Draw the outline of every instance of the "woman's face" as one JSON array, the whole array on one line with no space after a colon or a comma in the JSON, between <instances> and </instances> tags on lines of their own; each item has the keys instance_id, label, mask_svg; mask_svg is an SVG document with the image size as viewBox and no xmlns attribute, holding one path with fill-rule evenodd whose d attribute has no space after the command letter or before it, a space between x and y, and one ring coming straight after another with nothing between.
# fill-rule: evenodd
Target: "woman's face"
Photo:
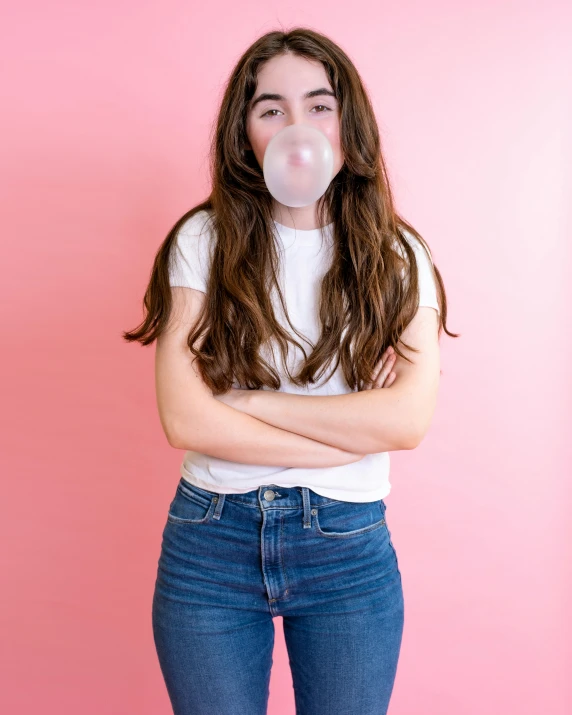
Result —
<instances>
[{"instance_id":1,"label":"woman's face","mask_svg":"<svg viewBox=\"0 0 572 715\"><path fill-rule=\"evenodd\" d=\"M261 169L266 148L274 135L286 127L296 123L314 126L326 135L332 147L334 159L333 177L337 174L344 164L340 144L340 123L338 102L335 97L325 93L305 98L306 93L318 90L333 92L324 68L320 62L311 61L293 54L285 54L273 58L265 63L260 70L257 79L257 88L247 110L246 129L248 141L246 148L252 150ZM267 94L276 96L256 101Z\"/></svg>"}]
</instances>

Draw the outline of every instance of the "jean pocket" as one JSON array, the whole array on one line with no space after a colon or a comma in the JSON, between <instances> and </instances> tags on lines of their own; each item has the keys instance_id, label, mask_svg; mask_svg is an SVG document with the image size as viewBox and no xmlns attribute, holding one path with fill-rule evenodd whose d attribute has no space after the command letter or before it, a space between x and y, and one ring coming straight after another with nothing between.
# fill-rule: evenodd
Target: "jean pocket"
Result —
<instances>
[{"instance_id":1,"label":"jean pocket","mask_svg":"<svg viewBox=\"0 0 572 715\"><path fill-rule=\"evenodd\" d=\"M208 522L210 518L218 500L218 495L207 492L181 480L177 488L175 496L169 507L167 521L173 524L202 524Z\"/></svg>"},{"instance_id":2,"label":"jean pocket","mask_svg":"<svg viewBox=\"0 0 572 715\"><path fill-rule=\"evenodd\" d=\"M358 503L354 502L335 501L317 508L315 518L317 533L324 537L339 538L348 538L371 532L385 526L385 505L381 499L373 502Z\"/></svg>"}]
</instances>

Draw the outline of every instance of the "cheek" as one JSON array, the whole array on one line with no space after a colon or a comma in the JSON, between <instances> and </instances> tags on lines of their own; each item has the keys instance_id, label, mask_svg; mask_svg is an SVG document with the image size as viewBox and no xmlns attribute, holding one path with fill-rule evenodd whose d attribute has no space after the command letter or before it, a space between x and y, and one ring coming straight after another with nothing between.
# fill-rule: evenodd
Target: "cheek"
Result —
<instances>
[{"instance_id":1,"label":"cheek","mask_svg":"<svg viewBox=\"0 0 572 715\"><path fill-rule=\"evenodd\" d=\"M335 169L338 171L343 163L342 152L340 142L340 138L339 127L336 125L330 127L324 131L332 147L334 157L334 161Z\"/></svg>"},{"instance_id":2,"label":"cheek","mask_svg":"<svg viewBox=\"0 0 572 715\"><path fill-rule=\"evenodd\" d=\"M269 142L275 132L273 132L256 127L250 133L250 142L254 150L257 155L264 155Z\"/></svg>"},{"instance_id":3,"label":"cheek","mask_svg":"<svg viewBox=\"0 0 572 715\"><path fill-rule=\"evenodd\" d=\"M273 133L266 133L260 134L257 138L257 146L260 153L264 154L268 145L270 141L274 135Z\"/></svg>"},{"instance_id":4,"label":"cheek","mask_svg":"<svg viewBox=\"0 0 572 715\"><path fill-rule=\"evenodd\" d=\"M326 135L330 143L335 154L339 154L340 150L340 140L339 123L336 121L320 127L321 131Z\"/></svg>"},{"instance_id":5,"label":"cheek","mask_svg":"<svg viewBox=\"0 0 572 715\"><path fill-rule=\"evenodd\" d=\"M340 136L339 127L337 124L336 126L332 128L330 140L332 144L332 146L334 146L339 149L340 145Z\"/></svg>"}]
</instances>

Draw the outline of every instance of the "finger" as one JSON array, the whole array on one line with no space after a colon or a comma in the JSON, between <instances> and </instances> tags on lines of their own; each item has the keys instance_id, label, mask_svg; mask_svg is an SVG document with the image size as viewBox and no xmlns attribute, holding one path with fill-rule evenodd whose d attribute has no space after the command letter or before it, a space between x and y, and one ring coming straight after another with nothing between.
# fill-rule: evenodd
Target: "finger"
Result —
<instances>
[{"instance_id":1,"label":"finger","mask_svg":"<svg viewBox=\"0 0 572 715\"><path fill-rule=\"evenodd\" d=\"M393 372L391 372L388 377L384 384L384 387L390 387L394 382L396 378L396 374Z\"/></svg>"},{"instance_id":2,"label":"finger","mask_svg":"<svg viewBox=\"0 0 572 715\"><path fill-rule=\"evenodd\" d=\"M391 346L386 349L382 355L382 357L375 366L374 371L373 381L375 382L384 366L391 357L395 358L393 352L389 352Z\"/></svg>"},{"instance_id":3,"label":"finger","mask_svg":"<svg viewBox=\"0 0 572 715\"><path fill-rule=\"evenodd\" d=\"M380 367L377 371L374 378L373 383L374 387L377 388L382 386L384 380L387 375L387 360Z\"/></svg>"},{"instance_id":4,"label":"finger","mask_svg":"<svg viewBox=\"0 0 572 715\"><path fill-rule=\"evenodd\" d=\"M376 385L378 388L382 387L386 379L389 375L392 369L395 362L395 357L391 355L386 361L377 377L375 381Z\"/></svg>"},{"instance_id":5,"label":"finger","mask_svg":"<svg viewBox=\"0 0 572 715\"><path fill-rule=\"evenodd\" d=\"M383 353L381 358L376 364L373 371L372 380L365 389L374 389L377 387L376 380L379 380L381 376L381 372L388 359L391 357L395 360L395 355L391 346L387 346L389 347Z\"/></svg>"},{"instance_id":6,"label":"finger","mask_svg":"<svg viewBox=\"0 0 572 715\"><path fill-rule=\"evenodd\" d=\"M381 385L382 388L387 388L391 386L395 380L395 373L391 372L390 372L386 379L384 381Z\"/></svg>"}]
</instances>

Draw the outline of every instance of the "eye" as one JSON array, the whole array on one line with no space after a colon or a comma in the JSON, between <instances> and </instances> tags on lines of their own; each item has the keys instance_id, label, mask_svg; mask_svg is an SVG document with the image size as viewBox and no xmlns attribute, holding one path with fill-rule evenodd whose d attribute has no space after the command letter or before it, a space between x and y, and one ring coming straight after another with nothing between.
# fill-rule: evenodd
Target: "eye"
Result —
<instances>
[{"instance_id":1,"label":"eye","mask_svg":"<svg viewBox=\"0 0 572 715\"><path fill-rule=\"evenodd\" d=\"M261 114L261 118L267 116L271 112L277 112L281 110L274 109L270 109L262 115ZM333 111L324 105L317 105L312 109L315 109L319 107L321 107L326 111ZM320 112L316 112L319 113L325 113L322 111ZM272 115L275 116L277 115Z\"/></svg>"}]
</instances>

